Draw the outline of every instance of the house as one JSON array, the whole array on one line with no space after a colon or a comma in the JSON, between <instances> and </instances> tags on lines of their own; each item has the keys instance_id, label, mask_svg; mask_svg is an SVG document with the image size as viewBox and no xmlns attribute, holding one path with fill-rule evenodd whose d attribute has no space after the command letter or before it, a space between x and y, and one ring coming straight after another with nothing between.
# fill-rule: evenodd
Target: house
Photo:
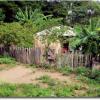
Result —
<instances>
[{"instance_id":1,"label":"house","mask_svg":"<svg viewBox=\"0 0 100 100\"><path fill-rule=\"evenodd\" d=\"M61 36L63 41L64 39L69 38L76 36L75 32L74 32L73 28L66 26L60 25L62 26L55 26L49 29L46 29L40 32L36 33L35 41L35 45L36 49L37 47L41 48L41 52L44 53L44 51L48 43L46 37L44 42L43 40L44 35L45 37L51 34L56 34ZM57 53L62 52L64 53L69 50L69 43L68 42L64 42L64 43L59 40L58 40L54 42L52 42L50 43L49 48L53 49L55 52L55 54L59 54Z\"/></svg>"}]
</instances>

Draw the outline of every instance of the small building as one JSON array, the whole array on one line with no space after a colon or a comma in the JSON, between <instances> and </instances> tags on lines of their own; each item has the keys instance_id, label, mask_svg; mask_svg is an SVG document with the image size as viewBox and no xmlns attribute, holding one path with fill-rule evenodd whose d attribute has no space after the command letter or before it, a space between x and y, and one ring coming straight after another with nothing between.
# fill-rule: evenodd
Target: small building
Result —
<instances>
[{"instance_id":1,"label":"small building","mask_svg":"<svg viewBox=\"0 0 100 100\"><path fill-rule=\"evenodd\" d=\"M69 42L64 42L64 38L66 41L66 39L76 36L76 35L73 28L66 26L60 25L62 26L55 26L49 29L46 29L40 32L36 33L35 42L35 47L37 47L41 48L42 53L44 53L44 51L48 43L47 42L46 38L45 37L45 42L43 42L43 37L45 36L46 37L48 35L52 34L56 34L54 31L57 30L56 32L59 32L57 34L61 34L60 35L62 39L62 41L58 40L54 42L51 42L49 46L49 48L53 49L55 52L55 54L59 54L57 53L62 52L64 53L68 51L69 49Z\"/></svg>"}]
</instances>

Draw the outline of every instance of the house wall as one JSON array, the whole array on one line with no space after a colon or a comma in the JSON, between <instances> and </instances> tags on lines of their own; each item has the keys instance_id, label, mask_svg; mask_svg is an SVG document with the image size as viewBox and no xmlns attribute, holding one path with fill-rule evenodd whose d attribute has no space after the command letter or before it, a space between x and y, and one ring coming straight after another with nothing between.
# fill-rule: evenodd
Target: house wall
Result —
<instances>
[{"instance_id":1,"label":"house wall","mask_svg":"<svg viewBox=\"0 0 100 100\"><path fill-rule=\"evenodd\" d=\"M41 39L40 41L40 37L36 37L35 40L35 46L36 48L40 48L41 50L41 52L43 55L47 44L46 41L44 44ZM59 40L55 42L54 42L49 45L49 47L55 51L55 54L57 54L61 53L61 44Z\"/></svg>"},{"instance_id":2,"label":"house wall","mask_svg":"<svg viewBox=\"0 0 100 100\"><path fill-rule=\"evenodd\" d=\"M60 41L56 41L58 42L51 43L49 47L50 47L50 48L55 50L55 54L57 54L61 53L61 45Z\"/></svg>"}]
</instances>

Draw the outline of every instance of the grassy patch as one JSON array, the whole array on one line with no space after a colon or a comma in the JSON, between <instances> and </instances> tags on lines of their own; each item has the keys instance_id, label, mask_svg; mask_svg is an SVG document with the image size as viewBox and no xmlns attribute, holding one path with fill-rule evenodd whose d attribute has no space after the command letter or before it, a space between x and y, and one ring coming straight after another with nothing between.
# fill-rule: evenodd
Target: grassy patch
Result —
<instances>
[{"instance_id":1,"label":"grassy patch","mask_svg":"<svg viewBox=\"0 0 100 100\"><path fill-rule=\"evenodd\" d=\"M15 64L16 63L15 59L8 56L1 56L0 59L0 64Z\"/></svg>"},{"instance_id":2,"label":"grassy patch","mask_svg":"<svg viewBox=\"0 0 100 100\"><path fill-rule=\"evenodd\" d=\"M12 93L16 90L16 86L15 85L5 84L0 84L0 97L8 97L12 95L14 94Z\"/></svg>"},{"instance_id":3,"label":"grassy patch","mask_svg":"<svg viewBox=\"0 0 100 100\"><path fill-rule=\"evenodd\" d=\"M12 58L8 56L0 56L0 71L7 69L8 69L15 66L17 63L14 58Z\"/></svg>"},{"instance_id":4,"label":"grassy patch","mask_svg":"<svg viewBox=\"0 0 100 100\"><path fill-rule=\"evenodd\" d=\"M86 97L100 97L100 87L98 88L94 88L93 87L89 88L89 90L87 92Z\"/></svg>"},{"instance_id":5,"label":"grassy patch","mask_svg":"<svg viewBox=\"0 0 100 100\"><path fill-rule=\"evenodd\" d=\"M93 79L90 78L85 76L80 75L76 77L78 78L76 79L79 79L83 84L84 86L84 83L87 84L88 88L87 87L86 92L84 96L87 97L100 97L100 84L97 80ZM85 88L86 88L86 87L85 86Z\"/></svg>"},{"instance_id":6,"label":"grassy patch","mask_svg":"<svg viewBox=\"0 0 100 100\"><path fill-rule=\"evenodd\" d=\"M54 92L57 97L72 97L73 95L73 89L71 89L71 87L60 85L58 85L54 87Z\"/></svg>"},{"instance_id":7,"label":"grassy patch","mask_svg":"<svg viewBox=\"0 0 100 100\"><path fill-rule=\"evenodd\" d=\"M55 86L50 86L49 84L49 87L45 88L42 87L36 84L37 85L29 84L0 84L0 97L99 97L100 95L100 88L99 84L97 85L98 84L93 84L95 85L88 87L90 88L85 88L84 84L76 83L78 84L73 85L69 84L71 85L62 84L58 83L60 84L56 84ZM98 87L95 87L96 86ZM76 91L78 92L75 92ZM82 93L83 92L85 93Z\"/></svg>"},{"instance_id":8,"label":"grassy patch","mask_svg":"<svg viewBox=\"0 0 100 100\"><path fill-rule=\"evenodd\" d=\"M50 76L46 75L44 75L39 78L38 79L38 80L42 80L43 84L44 83L50 82L48 81L51 80Z\"/></svg>"},{"instance_id":9,"label":"grassy patch","mask_svg":"<svg viewBox=\"0 0 100 100\"><path fill-rule=\"evenodd\" d=\"M94 80L100 83L100 70L94 70L90 73L92 74L89 74L88 78L89 76L89 78Z\"/></svg>"},{"instance_id":10,"label":"grassy patch","mask_svg":"<svg viewBox=\"0 0 100 100\"><path fill-rule=\"evenodd\" d=\"M52 90L49 88L42 88L39 86L38 85L26 84L15 85L11 84L1 84L0 87L0 97L47 97L52 96Z\"/></svg>"},{"instance_id":11,"label":"grassy patch","mask_svg":"<svg viewBox=\"0 0 100 100\"><path fill-rule=\"evenodd\" d=\"M87 68L83 67L78 67L74 69L74 72L78 75L88 76L91 72L91 70Z\"/></svg>"},{"instance_id":12,"label":"grassy patch","mask_svg":"<svg viewBox=\"0 0 100 100\"><path fill-rule=\"evenodd\" d=\"M90 70L86 68L82 68L81 70L81 66L79 69L78 67L75 71L75 73L76 73L78 78L82 81L89 83L96 83L96 82L100 83L100 70Z\"/></svg>"},{"instance_id":13,"label":"grassy patch","mask_svg":"<svg viewBox=\"0 0 100 100\"><path fill-rule=\"evenodd\" d=\"M49 76L47 75L43 75L45 76L40 76L42 77L38 78L39 81L40 79L42 83L46 83L50 86L53 86L57 84L58 82L58 81L53 79Z\"/></svg>"},{"instance_id":14,"label":"grassy patch","mask_svg":"<svg viewBox=\"0 0 100 100\"><path fill-rule=\"evenodd\" d=\"M73 71L71 67L60 67L62 68L58 68L56 69L64 75L68 75L72 73L73 73Z\"/></svg>"}]
</instances>

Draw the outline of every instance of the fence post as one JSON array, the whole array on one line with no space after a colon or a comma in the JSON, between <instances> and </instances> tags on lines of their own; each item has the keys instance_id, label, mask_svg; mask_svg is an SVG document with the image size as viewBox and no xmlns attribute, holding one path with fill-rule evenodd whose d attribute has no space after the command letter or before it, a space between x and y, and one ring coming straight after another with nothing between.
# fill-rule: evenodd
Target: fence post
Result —
<instances>
[{"instance_id":1,"label":"fence post","mask_svg":"<svg viewBox=\"0 0 100 100\"><path fill-rule=\"evenodd\" d=\"M61 54L57 54L56 59L56 63L58 68L61 68L62 62L62 55Z\"/></svg>"},{"instance_id":2,"label":"fence post","mask_svg":"<svg viewBox=\"0 0 100 100\"><path fill-rule=\"evenodd\" d=\"M72 69L74 66L74 52L72 52Z\"/></svg>"}]
</instances>

